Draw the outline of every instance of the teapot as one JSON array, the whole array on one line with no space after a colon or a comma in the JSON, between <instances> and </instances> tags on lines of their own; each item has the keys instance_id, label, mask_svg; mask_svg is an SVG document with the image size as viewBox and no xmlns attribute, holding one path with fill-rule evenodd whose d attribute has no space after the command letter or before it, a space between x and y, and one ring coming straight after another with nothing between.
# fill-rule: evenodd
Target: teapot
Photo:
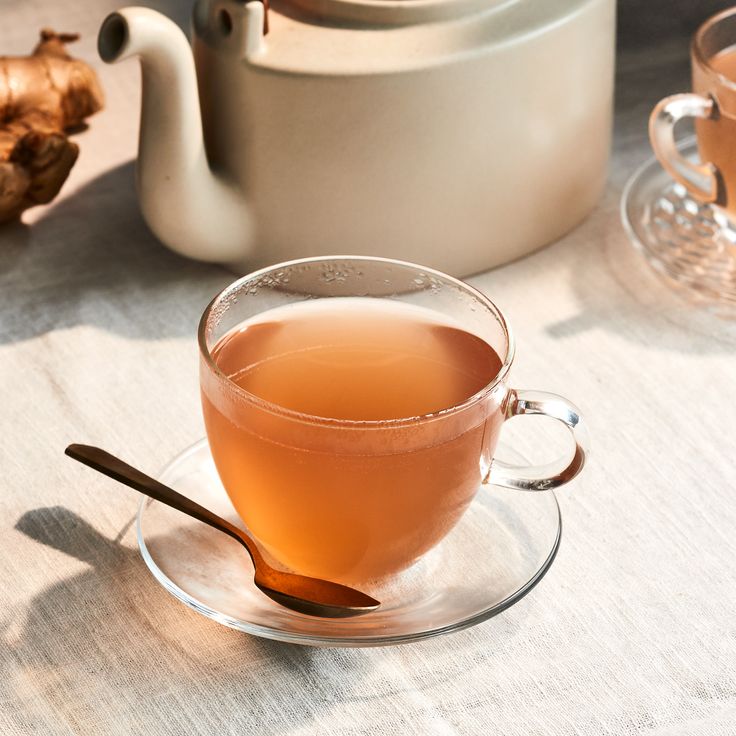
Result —
<instances>
[{"instance_id":1,"label":"teapot","mask_svg":"<svg viewBox=\"0 0 736 736\"><path fill-rule=\"evenodd\" d=\"M459 276L477 272L529 253L575 227L595 205L604 187L611 135L615 0L271 0L197 0L193 10L192 46L175 22L150 9L129 6L107 16L100 29L97 49L108 64L138 55L142 70L142 108L136 178L141 209L148 226L164 244L187 257L226 264L239 272L297 257L339 253L386 256L419 262Z\"/></svg>"}]
</instances>

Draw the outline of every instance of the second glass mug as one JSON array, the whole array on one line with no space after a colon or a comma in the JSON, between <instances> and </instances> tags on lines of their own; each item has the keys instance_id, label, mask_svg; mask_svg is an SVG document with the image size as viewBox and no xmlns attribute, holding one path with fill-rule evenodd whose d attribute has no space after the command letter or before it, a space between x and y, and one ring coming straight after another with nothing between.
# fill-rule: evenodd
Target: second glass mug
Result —
<instances>
[{"instance_id":1,"label":"second glass mug","mask_svg":"<svg viewBox=\"0 0 736 736\"><path fill-rule=\"evenodd\" d=\"M714 206L714 217L721 226L733 232L736 221L736 79L725 76L714 67L713 60L720 53L734 47L736 39L736 8L731 8L712 17L703 23L696 33L691 44L692 92L676 94L661 100L652 111L649 124L649 136L655 154L662 165L674 180L683 185L696 200ZM678 152L674 137L675 124L685 118L694 118L701 163L692 162Z\"/></svg>"},{"instance_id":2,"label":"second glass mug","mask_svg":"<svg viewBox=\"0 0 736 736\"><path fill-rule=\"evenodd\" d=\"M247 275L223 290L204 311L199 328L201 394L207 435L215 465L235 509L266 552L288 570L349 584L386 577L409 567L452 529L481 487L495 485L526 491L547 491L568 482L582 470L586 453L586 433L577 409L565 399L550 393L511 389L507 379L514 355L513 339L502 313L484 294L457 279L418 265L386 259L362 257L322 257L282 263ZM392 300L431 309L443 323L449 320L481 338L496 351L503 364L489 384L463 402L423 416L384 420L355 421L307 415L265 400L244 390L220 370L212 355L213 348L233 328L272 309L309 300L335 300L346 297ZM502 425L510 417L537 413L555 418L568 427L574 443L569 455L545 466L513 467L493 458Z\"/></svg>"}]
</instances>

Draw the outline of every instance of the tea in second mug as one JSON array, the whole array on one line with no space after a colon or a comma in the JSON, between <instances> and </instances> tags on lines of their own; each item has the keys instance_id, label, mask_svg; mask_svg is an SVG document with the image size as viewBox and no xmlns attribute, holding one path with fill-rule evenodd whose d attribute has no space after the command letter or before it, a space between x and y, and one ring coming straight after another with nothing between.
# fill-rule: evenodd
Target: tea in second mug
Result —
<instances>
[{"instance_id":1,"label":"tea in second mug","mask_svg":"<svg viewBox=\"0 0 736 736\"><path fill-rule=\"evenodd\" d=\"M736 7L715 15L705 22L696 33L691 44L692 93L681 93L663 99L655 107L650 117L649 132L654 152L665 170L700 202L714 204L717 218L722 225L733 228L736 221ZM694 117L701 163L693 163L678 153L674 138L674 128L679 119Z\"/></svg>"},{"instance_id":2,"label":"tea in second mug","mask_svg":"<svg viewBox=\"0 0 736 736\"><path fill-rule=\"evenodd\" d=\"M584 466L585 436L578 411L566 400L551 394L513 390L507 382L515 348L504 317L491 301L472 287L438 272L405 262L363 257L326 257L283 263L246 276L225 289L206 309L200 325L202 403L208 439L217 470L237 512L266 551L286 568L304 574L350 583L385 577L405 569L436 545L455 525L482 485L494 484L531 491L549 490L575 477ZM573 434L574 450L554 466L511 468L493 459L503 421L518 414L546 414L563 422Z\"/></svg>"}]
</instances>

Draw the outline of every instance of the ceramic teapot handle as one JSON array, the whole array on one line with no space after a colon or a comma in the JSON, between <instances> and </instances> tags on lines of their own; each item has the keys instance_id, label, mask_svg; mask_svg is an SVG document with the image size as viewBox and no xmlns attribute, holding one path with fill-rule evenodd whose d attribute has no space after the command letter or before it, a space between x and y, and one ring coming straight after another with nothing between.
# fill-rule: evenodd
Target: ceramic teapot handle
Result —
<instances>
[{"instance_id":1,"label":"ceramic teapot handle","mask_svg":"<svg viewBox=\"0 0 736 736\"><path fill-rule=\"evenodd\" d=\"M506 414L507 418L524 415L542 415L551 417L563 423L569 430L574 443L572 452L549 464L526 466L513 466L498 460L494 459L486 480L488 484L526 491L544 491L553 489L567 483L578 475L583 468L588 451L588 433L578 410L574 405L562 397L554 394L540 391L518 391L512 391Z\"/></svg>"},{"instance_id":2,"label":"ceramic teapot handle","mask_svg":"<svg viewBox=\"0 0 736 736\"><path fill-rule=\"evenodd\" d=\"M713 99L692 93L683 93L664 98L654 108L649 119L649 136L655 155L663 167L673 179L682 185L701 202L712 203L719 201L722 188L721 178L715 165L708 162L697 164L683 157L677 149L674 136L674 129L677 122L686 117L705 119L713 119L718 113L718 109Z\"/></svg>"}]
</instances>

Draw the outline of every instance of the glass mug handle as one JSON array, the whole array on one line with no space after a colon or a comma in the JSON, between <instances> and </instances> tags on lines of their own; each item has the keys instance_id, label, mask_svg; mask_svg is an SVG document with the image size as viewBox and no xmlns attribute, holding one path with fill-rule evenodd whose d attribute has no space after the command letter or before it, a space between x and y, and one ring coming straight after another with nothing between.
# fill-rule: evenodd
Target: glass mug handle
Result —
<instances>
[{"instance_id":1,"label":"glass mug handle","mask_svg":"<svg viewBox=\"0 0 736 736\"><path fill-rule=\"evenodd\" d=\"M650 141L657 159L674 180L680 183L694 196L699 200L706 203L714 203L718 201L721 193L721 183L718 170L714 164L707 162L697 164L683 157L677 149L674 136L674 127L679 120L688 117L706 119L714 118L718 111L715 101L711 98L692 93L681 93L663 99L653 108L649 121L649 133Z\"/></svg>"},{"instance_id":2,"label":"glass mug handle","mask_svg":"<svg viewBox=\"0 0 736 736\"><path fill-rule=\"evenodd\" d=\"M564 424L570 432L574 441L574 449L570 457L561 457L555 461L547 464L527 466L515 466L493 459L485 483L492 485L527 491L544 491L553 489L568 482L578 475L583 468L588 450L588 434L579 412L575 406L562 397L548 392L515 390L511 392L505 418L523 415L544 415L556 419Z\"/></svg>"}]
</instances>

